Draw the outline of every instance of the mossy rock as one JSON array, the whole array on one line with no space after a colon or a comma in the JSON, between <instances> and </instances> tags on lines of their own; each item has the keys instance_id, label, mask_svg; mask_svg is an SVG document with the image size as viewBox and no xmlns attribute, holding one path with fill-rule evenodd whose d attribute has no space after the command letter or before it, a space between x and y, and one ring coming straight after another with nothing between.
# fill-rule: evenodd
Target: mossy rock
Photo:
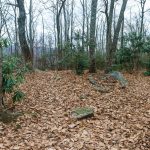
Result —
<instances>
[{"instance_id":1,"label":"mossy rock","mask_svg":"<svg viewBox=\"0 0 150 150\"><path fill-rule=\"evenodd\" d=\"M74 109L71 113L71 116L76 119L82 119L94 116L94 109L93 108L85 107L81 107L83 108L78 108Z\"/></svg>"},{"instance_id":2,"label":"mossy rock","mask_svg":"<svg viewBox=\"0 0 150 150\"><path fill-rule=\"evenodd\" d=\"M8 123L10 123L16 121L17 118L22 115L22 113L18 112L13 113L8 111L2 111L4 112L0 112L0 121L7 124Z\"/></svg>"},{"instance_id":3,"label":"mossy rock","mask_svg":"<svg viewBox=\"0 0 150 150\"><path fill-rule=\"evenodd\" d=\"M88 78L90 83L93 85L95 90L100 92L103 93L108 93L110 89L98 83L97 82L92 76L88 76L90 77Z\"/></svg>"}]
</instances>

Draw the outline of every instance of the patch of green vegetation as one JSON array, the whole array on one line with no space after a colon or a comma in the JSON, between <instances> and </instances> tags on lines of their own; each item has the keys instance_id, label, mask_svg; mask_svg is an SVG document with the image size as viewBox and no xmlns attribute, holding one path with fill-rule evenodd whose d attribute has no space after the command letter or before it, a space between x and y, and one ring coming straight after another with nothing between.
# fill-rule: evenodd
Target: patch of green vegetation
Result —
<instances>
[{"instance_id":1,"label":"patch of green vegetation","mask_svg":"<svg viewBox=\"0 0 150 150\"><path fill-rule=\"evenodd\" d=\"M150 71L146 71L142 74L144 74L144 76L150 76Z\"/></svg>"},{"instance_id":2,"label":"patch of green vegetation","mask_svg":"<svg viewBox=\"0 0 150 150\"><path fill-rule=\"evenodd\" d=\"M20 92L19 85L24 82L24 77L25 73L29 70L25 67L27 66L22 65L22 61L20 59L13 57L5 57L3 61L3 66L2 70L3 78L3 86L2 91L4 94L5 96L5 93L9 93L9 94L11 93L12 95L13 103L17 102L23 99L25 95L24 94L21 90Z\"/></svg>"}]
</instances>

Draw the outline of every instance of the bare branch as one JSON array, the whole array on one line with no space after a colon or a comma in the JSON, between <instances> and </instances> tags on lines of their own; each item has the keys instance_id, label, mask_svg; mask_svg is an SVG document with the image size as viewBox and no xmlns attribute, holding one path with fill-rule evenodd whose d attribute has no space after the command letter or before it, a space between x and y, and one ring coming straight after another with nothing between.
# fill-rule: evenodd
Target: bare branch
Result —
<instances>
[{"instance_id":1,"label":"bare branch","mask_svg":"<svg viewBox=\"0 0 150 150\"><path fill-rule=\"evenodd\" d=\"M7 3L5 4L13 6L15 7L19 7L18 6L17 4Z\"/></svg>"}]
</instances>

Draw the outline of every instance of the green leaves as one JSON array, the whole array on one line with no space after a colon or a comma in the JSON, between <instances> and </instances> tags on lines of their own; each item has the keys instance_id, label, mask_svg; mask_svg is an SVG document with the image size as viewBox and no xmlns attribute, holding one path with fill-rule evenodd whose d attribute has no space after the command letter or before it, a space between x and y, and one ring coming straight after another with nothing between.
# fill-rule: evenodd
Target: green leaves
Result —
<instances>
[{"instance_id":1,"label":"green leaves","mask_svg":"<svg viewBox=\"0 0 150 150\"><path fill-rule=\"evenodd\" d=\"M89 64L89 60L87 55L83 52L77 52L74 59L75 59L75 63L76 65L75 69L77 74L80 75L84 73L84 70L88 68Z\"/></svg>"},{"instance_id":2,"label":"green leaves","mask_svg":"<svg viewBox=\"0 0 150 150\"><path fill-rule=\"evenodd\" d=\"M3 77L3 92L6 93L12 93L15 85L16 83L16 81L14 77L10 75L11 76L5 75Z\"/></svg>"},{"instance_id":3,"label":"green leaves","mask_svg":"<svg viewBox=\"0 0 150 150\"><path fill-rule=\"evenodd\" d=\"M2 84L2 88L0 92L3 92L3 94L8 93L12 95L12 99L14 103L17 101L19 101L26 95L18 89L19 84L21 84L24 80L24 75L27 70L27 67L23 65L22 66L22 61L18 58L10 56L9 57L5 57L3 58L2 69L2 78L3 76ZM2 48L8 46L8 41L5 39L0 39L0 45L1 55L2 53Z\"/></svg>"},{"instance_id":4,"label":"green leaves","mask_svg":"<svg viewBox=\"0 0 150 150\"><path fill-rule=\"evenodd\" d=\"M24 74L25 74L27 70L26 66L22 66L22 64L20 60L20 59L13 57L7 57L3 62L2 75L3 73L3 93L10 93L14 95L12 96L13 102L19 101L24 97L24 93L19 90L18 89L19 84L21 84L24 80Z\"/></svg>"},{"instance_id":5,"label":"green leaves","mask_svg":"<svg viewBox=\"0 0 150 150\"><path fill-rule=\"evenodd\" d=\"M14 92L13 101L14 103L17 102L21 101L23 99L25 95L22 91L19 90L19 91Z\"/></svg>"},{"instance_id":6,"label":"green leaves","mask_svg":"<svg viewBox=\"0 0 150 150\"><path fill-rule=\"evenodd\" d=\"M7 47L8 45L8 40L6 39L0 39L0 48Z\"/></svg>"}]
</instances>

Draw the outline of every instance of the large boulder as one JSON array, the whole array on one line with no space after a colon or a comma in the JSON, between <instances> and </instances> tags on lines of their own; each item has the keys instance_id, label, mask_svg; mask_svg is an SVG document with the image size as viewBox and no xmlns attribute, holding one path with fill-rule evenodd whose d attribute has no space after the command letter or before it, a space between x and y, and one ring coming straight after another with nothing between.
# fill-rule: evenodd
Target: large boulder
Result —
<instances>
[{"instance_id":1,"label":"large boulder","mask_svg":"<svg viewBox=\"0 0 150 150\"><path fill-rule=\"evenodd\" d=\"M118 80L122 88L125 88L128 84L128 82L120 72L116 71L113 71L108 74L108 75L112 77L116 80Z\"/></svg>"}]
</instances>

